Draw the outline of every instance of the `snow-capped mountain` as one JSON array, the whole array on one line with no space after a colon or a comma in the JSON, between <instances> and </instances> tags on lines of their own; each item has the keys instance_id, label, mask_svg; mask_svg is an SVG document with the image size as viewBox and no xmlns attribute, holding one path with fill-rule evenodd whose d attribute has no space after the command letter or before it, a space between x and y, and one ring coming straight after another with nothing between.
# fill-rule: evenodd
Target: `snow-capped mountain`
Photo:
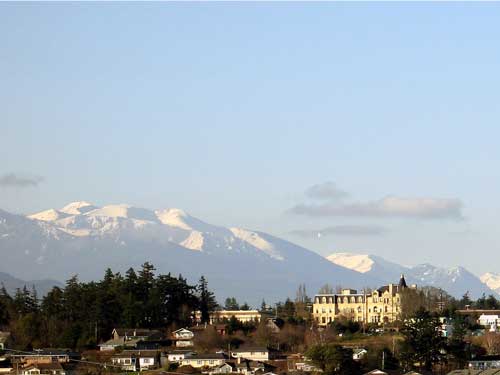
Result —
<instances>
[{"instance_id":1,"label":"snow-capped mountain","mask_svg":"<svg viewBox=\"0 0 500 375\"><path fill-rule=\"evenodd\" d=\"M500 294L500 275L495 273L487 272L480 277L480 280L490 288Z\"/></svg>"},{"instance_id":2,"label":"snow-capped mountain","mask_svg":"<svg viewBox=\"0 0 500 375\"><path fill-rule=\"evenodd\" d=\"M0 270L15 274L24 279L39 279L52 278L63 280L77 273L82 280L101 278L106 267L110 267L115 271L123 272L131 266L137 267L146 261L153 263L159 272L181 274L194 284L204 274L220 300L231 295L257 305L265 298L268 303L294 295L299 283L305 283L310 293L314 293L325 283L358 287L380 284L381 280L331 263L316 253L286 241L264 233L240 228L227 228L204 222L179 209L164 209L150 210L125 204L98 206L87 202L73 202L59 209L51 209L24 217L0 210L0 255L3 259Z\"/></svg>"},{"instance_id":3,"label":"snow-capped mountain","mask_svg":"<svg viewBox=\"0 0 500 375\"><path fill-rule=\"evenodd\" d=\"M422 286L432 286L443 289L455 297L460 298L467 292L474 298L480 297L483 293L487 294L495 294L495 289L488 285L466 269L462 267L443 268L434 266L430 264L422 264L410 267L397 264L374 255L345 253L334 253L326 258L334 263L361 273L375 277L383 278L388 282L393 282L398 278L400 274L404 274L406 279L409 284L416 284ZM500 287L500 276L497 280Z\"/></svg>"}]
</instances>

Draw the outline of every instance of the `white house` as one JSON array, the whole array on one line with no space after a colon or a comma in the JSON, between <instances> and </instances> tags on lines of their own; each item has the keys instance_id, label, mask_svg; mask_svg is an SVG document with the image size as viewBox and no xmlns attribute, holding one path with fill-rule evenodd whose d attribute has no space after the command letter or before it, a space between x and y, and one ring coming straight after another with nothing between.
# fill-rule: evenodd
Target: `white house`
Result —
<instances>
[{"instance_id":1,"label":"white house","mask_svg":"<svg viewBox=\"0 0 500 375\"><path fill-rule=\"evenodd\" d=\"M194 351L186 350L175 350L167 353L166 357L169 362L179 363L185 358L194 355L195 353Z\"/></svg>"},{"instance_id":2,"label":"white house","mask_svg":"<svg viewBox=\"0 0 500 375\"><path fill-rule=\"evenodd\" d=\"M500 325L500 322L499 315L493 315L483 314L479 316L478 320L478 324L485 327L494 325L496 326Z\"/></svg>"},{"instance_id":3,"label":"white house","mask_svg":"<svg viewBox=\"0 0 500 375\"><path fill-rule=\"evenodd\" d=\"M55 362L53 363L33 363L26 366L21 369L20 372L21 375L66 375L66 373L59 362Z\"/></svg>"},{"instance_id":4,"label":"white house","mask_svg":"<svg viewBox=\"0 0 500 375\"><path fill-rule=\"evenodd\" d=\"M193 355L185 358L181 360L181 366L191 366L194 368L201 368L205 367L214 368L223 364L227 361L224 355L220 353L216 353L214 354L203 354Z\"/></svg>"},{"instance_id":5,"label":"white house","mask_svg":"<svg viewBox=\"0 0 500 375\"><path fill-rule=\"evenodd\" d=\"M265 361L269 360L269 350L264 347L249 347L245 348L241 348L237 349L231 351L231 357L238 359L246 359L256 361Z\"/></svg>"},{"instance_id":6,"label":"white house","mask_svg":"<svg viewBox=\"0 0 500 375\"><path fill-rule=\"evenodd\" d=\"M113 356L112 359L113 364L120 366L123 370L130 371L142 371L152 369L159 367L159 353L154 350L139 350L141 351L133 350L126 350L122 352Z\"/></svg>"},{"instance_id":7,"label":"white house","mask_svg":"<svg viewBox=\"0 0 500 375\"><path fill-rule=\"evenodd\" d=\"M194 338L194 333L186 328L182 328L172 332L172 339L175 343L176 348L177 347L192 347L194 344L193 340Z\"/></svg>"}]
</instances>

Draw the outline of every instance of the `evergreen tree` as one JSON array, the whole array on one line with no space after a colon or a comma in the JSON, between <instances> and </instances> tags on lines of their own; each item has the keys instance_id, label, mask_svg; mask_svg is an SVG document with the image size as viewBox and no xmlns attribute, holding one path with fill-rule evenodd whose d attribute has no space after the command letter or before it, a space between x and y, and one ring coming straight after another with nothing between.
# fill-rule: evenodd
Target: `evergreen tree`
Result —
<instances>
[{"instance_id":1,"label":"evergreen tree","mask_svg":"<svg viewBox=\"0 0 500 375\"><path fill-rule=\"evenodd\" d=\"M199 307L201 314L201 323L208 323L210 319L210 312L215 310L218 306L214 295L208 288L208 284L204 276L201 276L198 285Z\"/></svg>"},{"instance_id":2,"label":"evergreen tree","mask_svg":"<svg viewBox=\"0 0 500 375\"><path fill-rule=\"evenodd\" d=\"M444 360L443 350L446 343L439 330L440 324L439 320L431 315L429 311L420 308L415 315L406 321L403 327L402 332L404 339L401 349L401 358L407 370L416 367L420 367L431 372L433 365L438 363Z\"/></svg>"}]
</instances>

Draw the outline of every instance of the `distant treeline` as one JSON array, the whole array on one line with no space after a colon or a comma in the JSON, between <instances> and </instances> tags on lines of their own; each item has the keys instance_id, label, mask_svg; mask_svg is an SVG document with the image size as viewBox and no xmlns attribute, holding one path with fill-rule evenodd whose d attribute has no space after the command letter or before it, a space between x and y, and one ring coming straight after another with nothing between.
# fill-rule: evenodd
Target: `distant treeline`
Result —
<instances>
[{"instance_id":1,"label":"distant treeline","mask_svg":"<svg viewBox=\"0 0 500 375\"><path fill-rule=\"evenodd\" d=\"M94 347L102 340L108 339L114 327L165 328L169 326L185 326L191 324L192 312L196 310L202 311L202 321L208 321L210 311L217 307L214 295L208 288L207 282L203 276L197 285L189 285L182 276L175 277L169 274L154 276L155 267L146 262L137 273L132 267L123 275L107 269L103 279L98 282L80 282L76 276L69 279L64 288L54 287L42 300L38 298L36 290L18 289L12 297L3 286L0 290L0 328L11 332L16 347L24 349L35 347L63 347L80 349Z\"/></svg>"}]
</instances>

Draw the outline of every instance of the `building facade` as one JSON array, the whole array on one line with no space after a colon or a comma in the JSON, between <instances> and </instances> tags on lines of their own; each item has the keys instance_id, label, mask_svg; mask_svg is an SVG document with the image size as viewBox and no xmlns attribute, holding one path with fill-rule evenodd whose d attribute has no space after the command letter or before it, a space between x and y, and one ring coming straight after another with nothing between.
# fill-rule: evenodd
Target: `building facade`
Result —
<instances>
[{"instance_id":1,"label":"building facade","mask_svg":"<svg viewBox=\"0 0 500 375\"><path fill-rule=\"evenodd\" d=\"M398 319L401 312L401 291L407 287L406 282L402 274L398 284L389 284L369 293L365 292L359 293L355 290L351 289L345 289L336 294L319 294L315 296L313 307L313 316L316 323L320 326L325 326L340 318L348 319L362 323L372 323L379 324L395 322Z\"/></svg>"}]
</instances>

